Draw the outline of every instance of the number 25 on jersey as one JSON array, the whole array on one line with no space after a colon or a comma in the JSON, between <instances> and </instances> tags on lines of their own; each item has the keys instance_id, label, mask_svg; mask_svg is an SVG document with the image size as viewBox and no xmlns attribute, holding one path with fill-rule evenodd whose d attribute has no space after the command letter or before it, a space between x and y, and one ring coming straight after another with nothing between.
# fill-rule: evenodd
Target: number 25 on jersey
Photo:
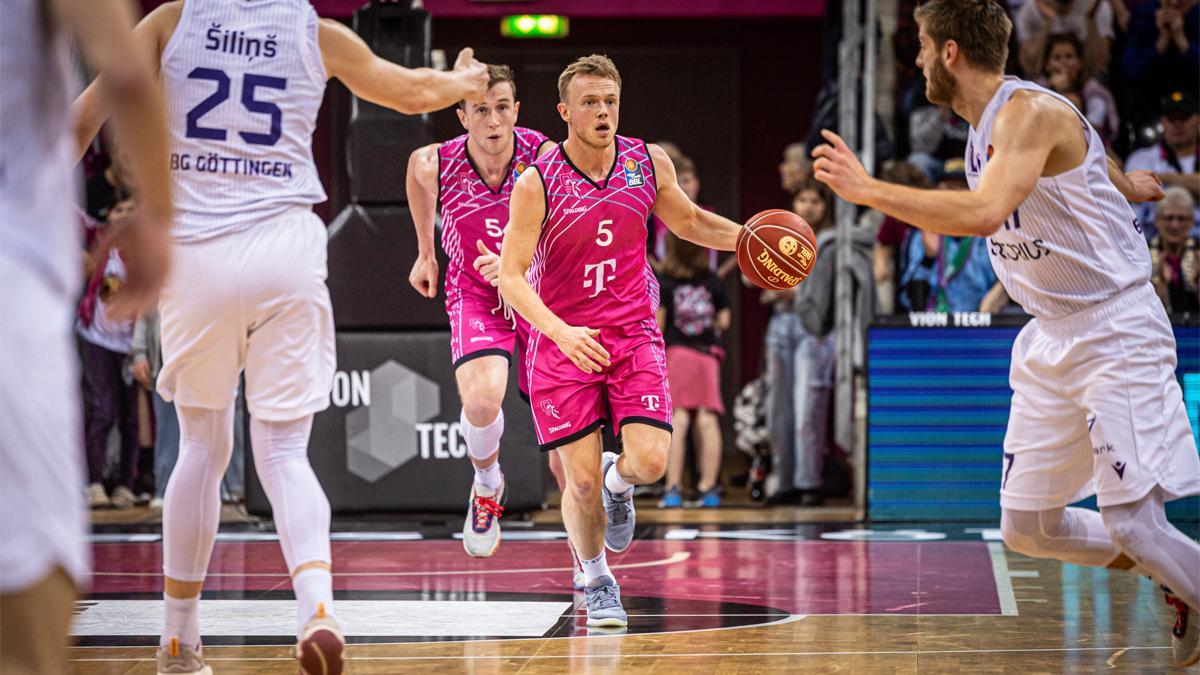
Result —
<instances>
[{"instance_id":1,"label":"number 25 on jersey","mask_svg":"<svg viewBox=\"0 0 1200 675\"><path fill-rule=\"evenodd\" d=\"M275 103L256 99L256 89L262 88L286 91L287 79L277 77L247 73L242 77L240 97L241 104L248 112L269 116L270 127L268 132L238 131L238 135L246 144L273 146L278 142L282 134L282 111ZM232 81L228 74L221 70L197 66L188 75L189 79L216 82L216 90L190 110L187 114L186 137L222 141L227 140L227 129L202 126L201 119L230 98Z\"/></svg>"}]
</instances>

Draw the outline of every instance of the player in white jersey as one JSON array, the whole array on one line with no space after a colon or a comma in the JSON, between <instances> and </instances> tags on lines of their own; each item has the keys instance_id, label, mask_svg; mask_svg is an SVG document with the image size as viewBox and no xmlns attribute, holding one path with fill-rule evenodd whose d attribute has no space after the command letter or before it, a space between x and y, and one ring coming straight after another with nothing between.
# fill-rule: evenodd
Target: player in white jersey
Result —
<instances>
[{"instance_id":1,"label":"player in white jersey","mask_svg":"<svg viewBox=\"0 0 1200 675\"><path fill-rule=\"evenodd\" d=\"M1008 294L1034 316L1014 343L1010 380L1014 394L1005 442L1001 481L1002 535L1010 548L1034 557L1051 557L1078 564L1137 570L1169 588L1166 598L1177 612L1173 638L1177 663L1190 664L1200 659L1197 624L1200 619L1200 546L1167 523L1163 501L1200 493L1200 461L1174 371L1177 359L1172 329L1149 281L1149 254L1128 200L1145 201L1163 197L1156 178L1145 171L1126 175L1107 160L1102 141L1083 115L1061 96L1028 82L1003 77L1011 22L997 0L929 0L915 11L921 47L916 64L925 71L929 101L949 105L972 126L966 153L971 192L926 191L889 184L871 178L839 136L823 131L830 144L815 149L814 175L850 202L866 205L933 233L987 237L994 267ZM1100 513L1066 505L1096 493Z\"/></svg>"},{"instance_id":2,"label":"player in white jersey","mask_svg":"<svg viewBox=\"0 0 1200 675\"><path fill-rule=\"evenodd\" d=\"M110 0L0 0L0 276L6 288L0 299L0 567L0 673L65 673L70 624L77 592L88 586L90 566L87 541L88 515L84 500L77 355L71 329L74 306L80 287L80 223L72 208L78 192L72 169L69 105L76 83L71 73L71 40L75 39L89 64L114 74L101 92L112 107L114 126L143 207L121 237L128 277L108 309L126 316L150 308L168 270L171 207L166 158L167 138L161 99L147 59L131 47L132 18L127 3Z\"/></svg>"},{"instance_id":3,"label":"player in white jersey","mask_svg":"<svg viewBox=\"0 0 1200 675\"><path fill-rule=\"evenodd\" d=\"M404 68L377 57L355 33L333 20L321 20L306 0L191 0L166 3L147 16L135 30L140 44L156 61L170 102L171 170L179 216L174 230L176 267L160 299L164 364L156 387L166 400L174 400L181 420L180 453L165 494L163 518L166 619L158 656L159 673L210 672L201 653L197 606L220 517L219 485L232 451L233 408L239 375L244 370L255 466L269 500L298 605L297 654L303 673L342 673L344 641L333 614L328 502L308 462L307 449L313 414L327 407L335 368L334 331L326 279L326 231L310 207L326 198L311 155L311 137L327 80L336 77L360 98L407 113L430 111L484 95L487 70L464 49L452 73ZM80 145L89 140L103 118L89 89L78 103Z\"/></svg>"}]
</instances>

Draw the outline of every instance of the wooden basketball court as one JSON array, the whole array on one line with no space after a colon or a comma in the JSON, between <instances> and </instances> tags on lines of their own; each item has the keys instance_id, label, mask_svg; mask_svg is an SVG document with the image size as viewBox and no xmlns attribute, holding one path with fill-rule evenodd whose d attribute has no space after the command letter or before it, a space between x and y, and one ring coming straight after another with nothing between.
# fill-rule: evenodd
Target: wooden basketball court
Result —
<instances>
[{"instance_id":1,"label":"wooden basketball court","mask_svg":"<svg viewBox=\"0 0 1200 675\"><path fill-rule=\"evenodd\" d=\"M610 556L631 621L627 631L616 633L587 629L581 595L571 591L570 556L555 510L507 523L502 546L494 557L480 561L464 555L452 521L398 522L378 519L334 522L336 608L349 640L349 671L354 673L463 672L856 672L1184 672L1170 669L1169 629L1174 619L1154 584L1127 575L1028 558L1005 551L996 531L969 525L869 527L855 524L805 522L822 515L853 519L850 510L732 508L713 511L655 512L646 502L636 542L623 555ZM289 649L295 627L290 588L274 534L249 520L221 528L200 610L207 658L216 673L296 673ZM161 545L152 514L122 513L125 524L99 526L94 547L97 572L92 593L80 603L70 673L154 673L154 651L161 622Z\"/></svg>"}]
</instances>

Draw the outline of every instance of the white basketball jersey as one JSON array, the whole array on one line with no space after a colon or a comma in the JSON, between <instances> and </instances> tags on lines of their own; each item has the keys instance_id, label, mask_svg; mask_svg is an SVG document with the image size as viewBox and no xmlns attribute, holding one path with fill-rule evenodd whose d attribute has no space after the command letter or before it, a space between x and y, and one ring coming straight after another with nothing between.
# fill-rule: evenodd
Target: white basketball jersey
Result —
<instances>
[{"instance_id":1,"label":"white basketball jersey","mask_svg":"<svg viewBox=\"0 0 1200 675\"><path fill-rule=\"evenodd\" d=\"M77 84L70 67L70 47L64 31L52 32L44 15L47 5L37 0L1 0L0 5L0 185L0 253L10 261L33 266L59 292L73 297L80 283L80 227L71 207L78 197L69 121L69 106Z\"/></svg>"},{"instance_id":2,"label":"white basketball jersey","mask_svg":"<svg viewBox=\"0 0 1200 675\"><path fill-rule=\"evenodd\" d=\"M975 189L992 153L991 128L1000 109L1018 90L1033 90L1062 100L1078 114L1088 145L1086 157L1080 165L1057 176L1039 178L1034 189L988 242L993 268L1010 297L1035 317L1062 318L1111 298L1123 290L1148 282L1151 264L1147 244L1133 210L1109 179L1105 150L1101 138L1084 117L1062 96L1031 82L1009 77L1003 82L984 111L977 128L971 127L965 154L968 184Z\"/></svg>"},{"instance_id":3,"label":"white basketball jersey","mask_svg":"<svg viewBox=\"0 0 1200 675\"><path fill-rule=\"evenodd\" d=\"M171 166L177 215L173 235L178 242L193 242L243 230L296 206L307 207L326 199L311 153L311 139L327 82L320 54L317 15L307 0L185 0L178 25L162 53L162 70L168 102L168 121L171 137Z\"/></svg>"}]
</instances>

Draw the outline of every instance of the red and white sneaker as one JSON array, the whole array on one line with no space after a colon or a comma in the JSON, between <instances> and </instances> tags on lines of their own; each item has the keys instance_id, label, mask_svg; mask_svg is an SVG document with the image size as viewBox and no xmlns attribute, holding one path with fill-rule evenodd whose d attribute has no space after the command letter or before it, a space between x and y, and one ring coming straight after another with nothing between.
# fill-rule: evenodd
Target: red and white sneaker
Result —
<instances>
[{"instance_id":1,"label":"red and white sneaker","mask_svg":"<svg viewBox=\"0 0 1200 675\"><path fill-rule=\"evenodd\" d=\"M308 621L297 643L296 654L302 675L342 675L344 668L345 639L338 624L326 614L324 603L318 603L316 614Z\"/></svg>"},{"instance_id":2,"label":"red and white sneaker","mask_svg":"<svg viewBox=\"0 0 1200 675\"><path fill-rule=\"evenodd\" d=\"M468 505L468 510L463 529L463 546L468 555L479 558L489 557L498 549L500 542L500 525L499 521L504 509L502 505L506 484L503 479L500 488L494 491L480 485L473 483Z\"/></svg>"},{"instance_id":3,"label":"red and white sneaker","mask_svg":"<svg viewBox=\"0 0 1200 675\"><path fill-rule=\"evenodd\" d=\"M1176 619L1172 631L1172 644L1174 661L1177 666L1186 667L1193 665L1200 661L1200 616L1196 616L1197 612L1172 592L1169 588L1162 586L1165 603L1176 610Z\"/></svg>"}]
</instances>

